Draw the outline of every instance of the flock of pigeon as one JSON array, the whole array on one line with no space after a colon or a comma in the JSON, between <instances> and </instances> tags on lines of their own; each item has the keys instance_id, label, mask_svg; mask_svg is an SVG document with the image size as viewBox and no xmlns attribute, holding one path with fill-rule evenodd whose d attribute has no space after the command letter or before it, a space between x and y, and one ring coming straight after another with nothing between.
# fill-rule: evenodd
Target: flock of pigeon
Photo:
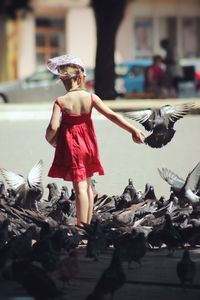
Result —
<instances>
[{"instance_id":1,"label":"flock of pigeon","mask_svg":"<svg viewBox=\"0 0 200 300\"><path fill-rule=\"evenodd\" d=\"M182 249L183 253L182 259L177 263L177 273L181 286L193 285L196 276L197 266L190 256L190 249L200 245L200 162L189 172L187 178L183 179L167 168L158 169L160 176L170 185L170 193L168 199L162 196L157 199L153 184L147 183L143 191L137 191L130 177L121 195L108 196L98 194L93 180L93 190L95 198L93 218L91 224L76 225L75 195L73 189L69 191L66 185L59 189L55 183L50 183L45 187L49 190L48 199L43 199L44 189L42 178L43 162L41 160L33 166L26 178L11 171L1 168L0 172L3 179L0 183L0 274L1 280L13 280L22 284L29 294L38 300L53 299L62 299L63 294L57 283L61 281L64 285L79 274L80 267L77 251L80 245L85 245L85 256L94 261L100 260L102 255L108 248L113 250L110 265L102 274L91 293L87 296L87 300L102 300L107 293L113 296L118 289L126 283L126 276L123 269L123 262L127 262L129 269L134 261L142 266L142 261L146 254L153 249L168 248L168 256L173 256L177 249ZM171 140L175 132L173 128L174 123L188 112L192 105L188 104L173 106L166 106L157 111L147 110L142 112L126 113L132 118L142 123L152 134L144 140L150 147L161 147Z\"/></svg>"}]
</instances>

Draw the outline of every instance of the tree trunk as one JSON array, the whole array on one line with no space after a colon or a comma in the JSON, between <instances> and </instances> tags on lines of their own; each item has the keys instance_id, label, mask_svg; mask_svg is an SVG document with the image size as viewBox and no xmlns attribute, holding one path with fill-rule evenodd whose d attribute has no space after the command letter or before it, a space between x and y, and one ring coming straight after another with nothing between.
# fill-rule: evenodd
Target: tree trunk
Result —
<instances>
[{"instance_id":1,"label":"tree trunk","mask_svg":"<svg viewBox=\"0 0 200 300\"><path fill-rule=\"evenodd\" d=\"M94 11L96 23L97 41L96 57L95 76L95 92L102 100L114 99L116 98L115 83L115 63L114 59L115 47L115 40L117 31L120 24L123 18L127 0L91 0Z\"/></svg>"}]
</instances>

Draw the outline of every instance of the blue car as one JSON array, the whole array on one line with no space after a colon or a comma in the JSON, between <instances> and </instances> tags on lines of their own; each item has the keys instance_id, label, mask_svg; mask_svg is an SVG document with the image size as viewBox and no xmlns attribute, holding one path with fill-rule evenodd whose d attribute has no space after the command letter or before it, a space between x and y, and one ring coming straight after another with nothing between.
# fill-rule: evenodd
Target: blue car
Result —
<instances>
[{"instance_id":1,"label":"blue car","mask_svg":"<svg viewBox=\"0 0 200 300\"><path fill-rule=\"evenodd\" d=\"M117 93L121 95L128 93L143 93L144 91L144 84L145 72L146 68L150 66L152 64L152 60L150 59L137 59L135 60L126 62L118 63L115 68L116 76L115 88Z\"/></svg>"}]
</instances>

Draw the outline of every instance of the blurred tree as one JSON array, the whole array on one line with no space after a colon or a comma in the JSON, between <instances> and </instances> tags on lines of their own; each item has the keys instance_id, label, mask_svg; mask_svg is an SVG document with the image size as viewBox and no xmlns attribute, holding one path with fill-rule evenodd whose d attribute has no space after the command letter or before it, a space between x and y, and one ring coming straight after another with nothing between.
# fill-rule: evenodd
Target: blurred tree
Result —
<instances>
[{"instance_id":1,"label":"blurred tree","mask_svg":"<svg viewBox=\"0 0 200 300\"><path fill-rule=\"evenodd\" d=\"M21 16L24 16L26 12L28 12L32 11L31 2L31 0L1 0L0 3L0 15L6 16L6 17L15 19L17 16L17 14L19 11L22 12Z\"/></svg>"},{"instance_id":2,"label":"blurred tree","mask_svg":"<svg viewBox=\"0 0 200 300\"><path fill-rule=\"evenodd\" d=\"M124 15L124 13L128 0L91 0L91 4L93 8L95 17L96 24L97 40L96 58L95 77L95 93L103 100L116 98L115 85L115 63L114 58L116 33Z\"/></svg>"}]
</instances>

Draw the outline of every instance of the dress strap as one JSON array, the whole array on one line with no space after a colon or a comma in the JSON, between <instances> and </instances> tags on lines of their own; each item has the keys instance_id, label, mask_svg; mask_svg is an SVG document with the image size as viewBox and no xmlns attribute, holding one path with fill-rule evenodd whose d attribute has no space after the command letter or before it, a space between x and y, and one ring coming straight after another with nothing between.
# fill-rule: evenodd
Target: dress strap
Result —
<instances>
[{"instance_id":1,"label":"dress strap","mask_svg":"<svg viewBox=\"0 0 200 300\"><path fill-rule=\"evenodd\" d=\"M55 101L55 105L56 103L60 108L62 111L62 107L58 100L58 97Z\"/></svg>"},{"instance_id":2,"label":"dress strap","mask_svg":"<svg viewBox=\"0 0 200 300\"><path fill-rule=\"evenodd\" d=\"M91 104L90 113L92 111L94 99L93 101L93 94L91 92L90 96L91 94Z\"/></svg>"}]
</instances>

